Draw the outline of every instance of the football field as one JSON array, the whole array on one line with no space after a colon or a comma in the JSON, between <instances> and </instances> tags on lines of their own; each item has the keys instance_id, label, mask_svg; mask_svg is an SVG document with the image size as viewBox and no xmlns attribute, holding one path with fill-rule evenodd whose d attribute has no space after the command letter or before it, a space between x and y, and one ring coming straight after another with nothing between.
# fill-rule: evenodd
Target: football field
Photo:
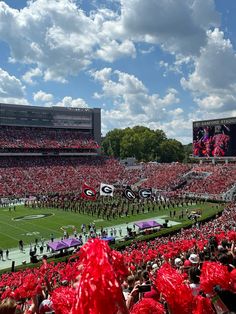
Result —
<instances>
[{"instance_id":1,"label":"football field","mask_svg":"<svg viewBox=\"0 0 236 314\"><path fill-rule=\"evenodd\" d=\"M204 204L197 204L176 208L176 214L175 218L170 218L169 215L170 210L166 209L157 209L154 211L142 213L126 217L122 217L108 221L97 217L97 216L86 215L72 212L67 212L60 209L44 208L36 209L26 208L22 205L16 206L16 210L11 209L10 212L8 207L0 208L0 248L5 249L14 248L18 247L19 240L23 240L24 244L35 243L35 239L41 240L42 238L48 241L53 233L54 238L61 238L63 235L63 230L66 230L72 237L75 227L79 235L81 231L81 224L87 224L94 222L97 228L113 226L122 224L126 224L158 216L165 217L170 220L182 223L186 222L187 218L179 219L178 213L187 208L191 211L198 209L201 209L203 218L213 214L221 209L223 205L218 205L210 203L206 203Z\"/></svg>"}]
</instances>

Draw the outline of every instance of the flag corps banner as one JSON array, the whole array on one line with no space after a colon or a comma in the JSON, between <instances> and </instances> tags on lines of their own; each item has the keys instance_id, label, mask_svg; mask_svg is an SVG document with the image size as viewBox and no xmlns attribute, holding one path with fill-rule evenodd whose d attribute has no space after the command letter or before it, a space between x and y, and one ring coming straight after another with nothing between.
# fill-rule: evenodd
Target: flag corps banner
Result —
<instances>
[{"instance_id":1,"label":"flag corps banner","mask_svg":"<svg viewBox=\"0 0 236 314\"><path fill-rule=\"evenodd\" d=\"M127 186L123 192L124 197L128 199L129 201L133 201L136 197L136 193L132 190L130 186Z\"/></svg>"},{"instance_id":2,"label":"flag corps banner","mask_svg":"<svg viewBox=\"0 0 236 314\"><path fill-rule=\"evenodd\" d=\"M112 196L113 198L114 187L113 185L105 184L106 183L101 183L100 186L100 195L103 196Z\"/></svg>"},{"instance_id":3,"label":"flag corps banner","mask_svg":"<svg viewBox=\"0 0 236 314\"><path fill-rule=\"evenodd\" d=\"M142 199L146 199L151 198L152 194L152 189L150 188L143 188L139 189L138 193L140 198Z\"/></svg>"},{"instance_id":4,"label":"flag corps banner","mask_svg":"<svg viewBox=\"0 0 236 314\"><path fill-rule=\"evenodd\" d=\"M85 183L84 183L82 187L82 190L81 197L88 200L95 200L96 198L96 190Z\"/></svg>"}]
</instances>

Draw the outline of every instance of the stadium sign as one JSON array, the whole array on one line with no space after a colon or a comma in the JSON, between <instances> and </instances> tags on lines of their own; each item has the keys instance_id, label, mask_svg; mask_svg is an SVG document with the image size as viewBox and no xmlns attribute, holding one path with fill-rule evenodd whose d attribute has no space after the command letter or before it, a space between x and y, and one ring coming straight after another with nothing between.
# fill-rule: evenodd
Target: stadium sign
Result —
<instances>
[{"instance_id":1,"label":"stadium sign","mask_svg":"<svg viewBox=\"0 0 236 314\"><path fill-rule=\"evenodd\" d=\"M197 121L193 122L193 157L208 158L219 158L236 157L236 142L235 138L236 130L236 117L232 117L234 118L229 118L210 120Z\"/></svg>"},{"instance_id":2,"label":"stadium sign","mask_svg":"<svg viewBox=\"0 0 236 314\"><path fill-rule=\"evenodd\" d=\"M209 120L193 121L193 127L211 126L220 125L236 124L236 117L232 117L232 118L215 119Z\"/></svg>"},{"instance_id":3,"label":"stadium sign","mask_svg":"<svg viewBox=\"0 0 236 314\"><path fill-rule=\"evenodd\" d=\"M49 213L45 214L36 214L32 215L20 216L13 218L11 219L15 221L30 220L39 219L48 217L53 215L55 214Z\"/></svg>"}]
</instances>

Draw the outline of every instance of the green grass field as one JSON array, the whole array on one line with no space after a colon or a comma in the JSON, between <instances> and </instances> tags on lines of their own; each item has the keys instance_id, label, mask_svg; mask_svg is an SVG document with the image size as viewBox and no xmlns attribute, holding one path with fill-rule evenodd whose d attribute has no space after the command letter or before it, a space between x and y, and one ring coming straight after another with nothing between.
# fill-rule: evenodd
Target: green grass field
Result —
<instances>
[{"instance_id":1,"label":"green grass field","mask_svg":"<svg viewBox=\"0 0 236 314\"><path fill-rule=\"evenodd\" d=\"M34 243L36 237L39 241L43 236L47 241L50 237L50 234L53 233L55 238L61 238L64 232L60 229L64 226L71 236L73 233L72 225L77 228L78 233L80 232L80 228L82 223L88 224L95 221L97 228L113 226L132 222L159 216L169 216L170 210L157 209L148 213L130 216L108 221L96 218L98 216L92 216L76 213L63 211L59 209L44 208L38 209L25 208L24 206L17 206L15 211L9 211L8 208L0 208L0 248L6 249L7 248L13 248L18 247L19 240L23 240L25 244ZM178 218L178 212L189 207L191 210L200 209L202 210L202 218L209 216L221 209L223 205L208 203L200 204L190 206L186 206L176 209L176 218L170 218L171 220L183 223L186 222L187 218L180 220ZM49 215L43 218L37 218L30 215ZM26 220L21 218L25 216L31 216Z\"/></svg>"}]
</instances>

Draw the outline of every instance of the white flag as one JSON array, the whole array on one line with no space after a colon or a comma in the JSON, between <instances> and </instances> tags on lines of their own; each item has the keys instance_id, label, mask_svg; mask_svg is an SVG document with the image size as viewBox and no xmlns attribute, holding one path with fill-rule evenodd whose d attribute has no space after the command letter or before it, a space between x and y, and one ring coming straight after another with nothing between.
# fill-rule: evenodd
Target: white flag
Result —
<instances>
[{"instance_id":1,"label":"white flag","mask_svg":"<svg viewBox=\"0 0 236 314\"><path fill-rule=\"evenodd\" d=\"M107 184L103 183L101 183L100 186L100 195L103 196L113 196L114 188L114 186L112 185Z\"/></svg>"}]
</instances>

